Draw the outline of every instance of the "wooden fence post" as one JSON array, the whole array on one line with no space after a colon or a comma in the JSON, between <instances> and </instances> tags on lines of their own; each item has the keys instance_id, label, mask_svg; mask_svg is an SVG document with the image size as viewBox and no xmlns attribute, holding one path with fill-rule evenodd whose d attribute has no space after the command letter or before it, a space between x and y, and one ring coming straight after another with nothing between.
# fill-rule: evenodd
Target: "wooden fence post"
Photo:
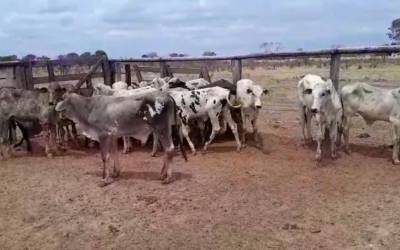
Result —
<instances>
[{"instance_id":1,"label":"wooden fence post","mask_svg":"<svg viewBox=\"0 0 400 250\"><path fill-rule=\"evenodd\" d=\"M28 61L30 62L26 62L25 71L25 79L26 83L25 88L29 90L33 90L34 89L33 82L33 77L32 66L32 62Z\"/></svg>"},{"instance_id":2,"label":"wooden fence post","mask_svg":"<svg viewBox=\"0 0 400 250\"><path fill-rule=\"evenodd\" d=\"M330 68L330 79L331 79L336 90L340 89L339 88L339 82L340 60L340 54L336 53L332 53L334 54L331 54Z\"/></svg>"},{"instance_id":3,"label":"wooden fence post","mask_svg":"<svg viewBox=\"0 0 400 250\"><path fill-rule=\"evenodd\" d=\"M21 65L16 66L16 78L17 88L24 89L26 89L26 84L25 73L24 64L19 64Z\"/></svg>"},{"instance_id":4,"label":"wooden fence post","mask_svg":"<svg viewBox=\"0 0 400 250\"><path fill-rule=\"evenodd\" d=\"M113 62L115 63L112 63L113 67L113 73L114 77L113 78L113 82L121 81L121 63L117 62Z\"/></svg>"},{"instance_id":5,"label":"wooden fence post","mask_svg":"<svg viewBox=\"0 0 400 250\"><path fill-rule=\"evenodd\" d=\"M52 61L48 61L47 64L47 69L49 78L49 82L51 82L55 81L55 77L53 64Z\"/></svg>"},{"instance_id":6,"label":"wooden fence post","mask_svg":"<svg viewBox=\"0 0 400 250\"><path fill-rule=\"evenodd\" d=\"M143 81L143 78L141 72L139 68L135 63L133 66L133 67L138 83L139 83Z\"/></svg>"},{"instance_id":7,"label":"wooden fence post","mask_svg":"<svg viewBox=\"0 0 400 250\"><path fill-rule=\"evenodd\" d=\"M125 71L125 81L128 85L129 86L130 86L132 82L131 79L131 71L130 64L126 64L124 65Z\"/></svg>"},{"instance_id":8,"label":"wooden fence post","mask_svg":"<svg viewBox=\"0 0 400 250\"><path fill-rule=\"evenodd\" d=\"M203 64L201 68L200 74L200 78L204 78L206 80L211 83L211 80L208 68L206 64Z\"/></svg>"},{"instance_id":9,"label":"wooden fence post","mask_svg":"<svg viewBox=\"0 0 400 250\"><path fill-rule=\"evenodd\" d=\"M105 55L103 56L102 67L104 80L104 84L111 86L112 82L112 74L111 70L110 63L107 56Z\"/></svg>"},{"instance_id":10,"label":"wooden fence post","mask_svg":"<svg viewBox=\"0 0 400 250\"><path fill-rule=\"evenodd\" d=\"M173 77L173 75L169 68L168 64L164 61L160 61L160 76L163 78L169 76L169 77Z\"/></svg>"},{"instance_id":11,"label":"wooden fence post","mask_svg":"<svg viewBox=\"0 0 400 250\"><path fill-rule=\"evenodd\" d=\"M236 84L242 77L242 63L240 59L233 59L235 60L231 60L232 72L232 80L233 84Z\"/></svg>"}]
</instances>

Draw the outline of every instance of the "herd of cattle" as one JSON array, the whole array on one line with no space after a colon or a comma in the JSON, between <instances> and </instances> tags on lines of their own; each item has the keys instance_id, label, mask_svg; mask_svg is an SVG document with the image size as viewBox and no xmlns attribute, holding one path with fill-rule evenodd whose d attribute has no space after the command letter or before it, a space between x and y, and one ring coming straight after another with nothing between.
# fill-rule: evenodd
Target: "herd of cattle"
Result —
<instances>
[{"instance_id":1,"label":"herd of cattle","mask_svg":"<svg viewBox=\"0 0 400 250\"><path fill-rule=\"evenodd\" d=\"M86 93L69 85L62 86L57 83L51 83L48 88L29 90L6 88L0 89L0 158L7 158L12 150L26 140L27 150L31 151L30 137L42 133L46 139L46 154L51 157L57 148L65 139L65 134L69 138L76 138L78 131L88 139L99 143L103 165L103 176L101 185L110 184L120 173L117 139L123 137L123 153L130 152L132 137L146 144L151 134L153 139L152 157L156 154L160 144L164 151L164 159L160 177L164 184L172 181L172 171L171 162L177 146L187 161L183 139L187 141L192 153L196 153L195 145L192 140L190 131L197 130L204 151L217 135L225 133L228 125L234 136L238 152L246 144L246 134L253 134L256 143L262 143L257 124L259 112L262 107L263 95L269 92L249 79L242 79L235 84L223 79L212 83L199 79L184 82L177 78L166 77L129 86L124 82L117 82L110 86L102 84L94 84L93 89ZM316 159L321 161L321 145L327 130L329 134L332 158L336 157L337 148L343 134L345 151L349 153L349 133L352 117L359 113L368 124L378 120L391 122L393 130L393 154L392 159L394 164L400 164L398 156L400 136L400 89L385 89L374 87L364 83L349 84L337 91L331 81L316 75L308 74L300 80L297 87L300 106L300 113L303 137L306 143L311 141L311 120L315 118L317 147ZM17 128L22 132L21 142L16 142L16 134Z\"/></svg>"}]
</instances>

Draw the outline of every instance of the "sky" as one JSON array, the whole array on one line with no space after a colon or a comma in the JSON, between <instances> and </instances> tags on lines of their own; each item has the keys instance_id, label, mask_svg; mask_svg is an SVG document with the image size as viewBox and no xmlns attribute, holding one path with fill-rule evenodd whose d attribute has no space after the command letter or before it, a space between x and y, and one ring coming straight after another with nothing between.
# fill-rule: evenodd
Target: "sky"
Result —
<instances>
[{"instance_id":1,"label":"sky","mask_svg":"<svg viewBox=\"0 0 400 250\"><path fill-rule=\"evenodd\" d=\"M351 46L381 45L389 42L386 34L393 19L400 17L400 3L396 0L282 0L278 1L264 0L112 0L0 0L0 55L14 54L21 56L31 53L53 57L70 52L82 53L86 51L93 52L98 49L105 50L111 58L139 57L143 54L154 51L163 56L173 52L184 53L195 56L201 55L205 51L214 51L219 55L230 55L262 52L260 45L264 42L280 42L285 50L329 48L333 45Z\"/></svg>"}]
</instances>

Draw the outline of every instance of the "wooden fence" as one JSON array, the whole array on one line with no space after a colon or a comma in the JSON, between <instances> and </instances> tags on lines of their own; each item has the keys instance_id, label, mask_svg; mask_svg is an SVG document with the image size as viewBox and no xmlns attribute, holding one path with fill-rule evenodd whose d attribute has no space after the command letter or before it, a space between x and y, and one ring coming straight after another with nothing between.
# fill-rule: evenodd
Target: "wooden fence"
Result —
<instances>
[{"instance_id":1,"label":"wooden fence","mask_svg":"<svg viewBox=\"0 0 400 250\"><path fill-rule=\"evenodd\" d=\"M125 70L125 79L129 84L133 82L131 74L133 70L138 82L143 80L142 72L148 72L159 73L161 77L174 75L174 73L193 74L197 74L206 80L211 81L207 66L207 62L212 61L231 61L232 80L235 83L242 78L242 61L250 59L261 59L265 60L297 58L305 58L330 57L330 77L337 88L340 76L339 72L341 59L344 56L349 56L371 54L380 55L385 54L400 53L400 46L381 46L379 47L347 48L332 49L309 51L266 53L261 53L237 56L229 56L199 57L167 58L147 58L125 59L109 59L105 56L99 59L96 63L91 65L91 69L86 73L59 75L55 75L54 70L54 66L60 66L61 62L57 60L51 60L44 62L26 62L18 61L0 62L0 68L8 67L12 67L18 87L28 89L33 89L35 84L47 83L54 81L66 81L77 80L75 88L80 88L85 82L87 87L91 87L91 79L97 77L102 77L105 84L110 84L115 81L121 80L122 68ZM170 62L199 62L203 64L200 68L177 67L170 67ZM47 76L34 77L32 69L35 67L47 67ZM150 62L159 64L156 66L145 66L139 64L150 63Z\"/></svg>"}]
</instances>

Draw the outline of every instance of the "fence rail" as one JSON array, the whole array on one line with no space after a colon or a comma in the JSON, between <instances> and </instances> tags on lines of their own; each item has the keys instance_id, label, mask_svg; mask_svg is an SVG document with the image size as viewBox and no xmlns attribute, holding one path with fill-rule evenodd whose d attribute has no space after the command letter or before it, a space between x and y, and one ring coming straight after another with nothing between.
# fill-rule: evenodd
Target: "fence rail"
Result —
<instances>
[{"instance_id":1,"label":"fence rail","mask_svg":"<svg viewBox=\"0 0 400 250\"><path fill-rule=\"evenodd\" d=\"M54 75L54 67L63 65L59 60L26 62L20 61L16 61L0 62L0 68L13 68L14 76L20 88L33 89L35 84L57 81L62 81L79 80L74 87L79 88L86 82L87 87L91 88L91 79L94 77L103 77L105 84L110 84L115 81L121 79L122 69L125 69L125 78L126 82L131 83L131 67L136 77L138 82L143 81L142 72L148 72L159 73L161 77L167 76L171 76L175 73L194 74L199 74L199 76L211 81L206 62L213 61L227 60L231 61L232 79L234 83L242 78L242 60L253 59L280 59L297 58L320 57L330 57L330 76L336 88L338 86L341 57L350 55L381 54L385 54L400 53L400 46L380 46L376 47L343 48L318 50L309 51L261 53L233 56L192 57L176 58L177 57L157 58L108 59L105 55L96 62L89 60L83 63L92 65L92 68L86 73L78 74ZM201 68L171 67L167 64L171 62L203 62ZM34 77L32 69L35 67L47 67L47 76ZM145 63L147 62L154 62L159 63L159 66L148 66L138 65L138 63ZM97 69L101 68L101 72Z\"/></svg>"}]
</instances>

